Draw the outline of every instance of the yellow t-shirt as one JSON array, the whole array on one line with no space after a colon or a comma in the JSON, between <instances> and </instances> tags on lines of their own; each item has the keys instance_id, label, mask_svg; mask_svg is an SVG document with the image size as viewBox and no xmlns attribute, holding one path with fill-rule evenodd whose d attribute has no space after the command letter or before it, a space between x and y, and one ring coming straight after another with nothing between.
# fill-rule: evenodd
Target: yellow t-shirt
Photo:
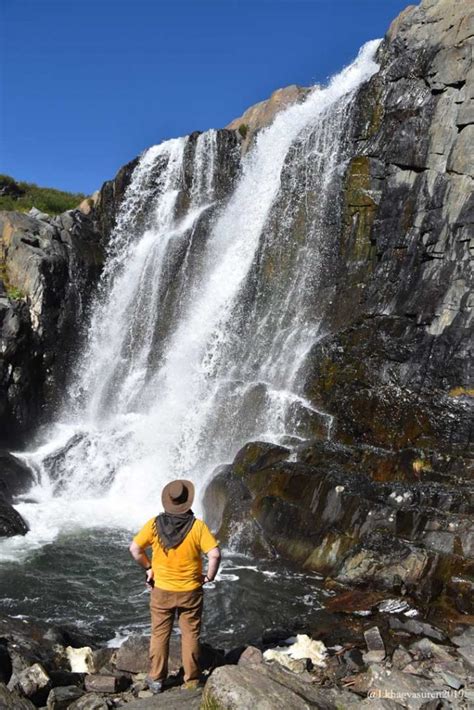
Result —
<instances>
[{"instance_id":1,"label":"yellow t-shirt","mask_svg":"<svg viewBox=\"0 0 474 710\"><path fill-rule=\"evenodd\" d=\"M219 544L206 525L202 520L196 519L191 529L182 542L176 547L165 552L161 546L154 532L155 517L148 521L134 538L134 542L143 549L152 546L152 568L154 573L155 587L170 591L188 591L201 587L202 563L201 554L206 554Z\"/></svg>"}]
</instances>

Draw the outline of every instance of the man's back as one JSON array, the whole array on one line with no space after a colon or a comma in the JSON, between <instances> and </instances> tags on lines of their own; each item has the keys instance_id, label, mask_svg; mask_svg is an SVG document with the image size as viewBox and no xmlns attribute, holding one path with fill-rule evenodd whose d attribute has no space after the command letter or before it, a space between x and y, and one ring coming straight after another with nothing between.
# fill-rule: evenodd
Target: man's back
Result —
<instances>
[{"instance_id":1,"label":"man's back","mask_svg":"<svg viewBox=\"0 0 474 710\"><path fill-rule=\"evenodd\" d=\"M154 575L155 587L170 591L188 591L199 588L202 583L202 562L201 555L206 554L218 544L216 540L205 523L199 519L195 519L192 527L182 542L176 547L165 550L158 539L155 529L155 518L151 518L134 538L134 542L142 549L152 546L152 567Z\"/></svg>"}]
</instances>

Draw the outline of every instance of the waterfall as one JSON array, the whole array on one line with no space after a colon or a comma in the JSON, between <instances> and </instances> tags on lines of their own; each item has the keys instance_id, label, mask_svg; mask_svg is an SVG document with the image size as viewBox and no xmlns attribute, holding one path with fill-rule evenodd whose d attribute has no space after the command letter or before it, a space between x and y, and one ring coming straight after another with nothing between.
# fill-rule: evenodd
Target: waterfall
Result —
<instances>
[{"instance_id":1,"label":"waterfall","mask_svg":"<svg viewBox=\"0 0 474 710\"><path fill-rule=\"evenodd\" d=\"M328 435L332 418L316 410L302 397L302 369L309 348L319 336L321 313L317 289L329 277L339 216L337 195L348 155L346 136L351 119L352 100L356 90L378 70L373 58L379 41L365 44L354 62L323 87L314 87L305 100L279 113L269 127L259 132L240 166L240 171L226 197L219 193L219 132L212 130L197 136L171 140L146 150L135 169L114 230L85 345L57 423L48 430L44 445L24 456L38 471L38 484L31 495L37 503L22 502L17 508L29 520L34 538L49 539L59 531L76 526L113 525L136 527L159 509L161 486L175 477L193 477L200 492L217 464L229 461L246 441L257 438L291 444L308 437Z\"/></svg>"}]
</instances>

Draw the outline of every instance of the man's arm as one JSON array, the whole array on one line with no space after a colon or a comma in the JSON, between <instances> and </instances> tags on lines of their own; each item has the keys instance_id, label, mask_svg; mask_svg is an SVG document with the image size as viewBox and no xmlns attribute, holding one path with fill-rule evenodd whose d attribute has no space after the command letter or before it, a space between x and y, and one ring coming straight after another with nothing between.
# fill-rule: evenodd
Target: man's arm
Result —
<instances>
[{"instance_id":1,"label":"man's arm","mask_svg":"<svg viewBox=\"0 0 474 710\"><path fill-rule=\"evenodd\" d=\"M220 565L221 557L220 548L216 546L207 552L208 562L208 568L203 583L209 582L213 581L216 575Z\"/></svg>"},{"instance_id":2,"label":"man's arm","mask_svg":"<svg viewBox=\"0 0 474 710\"><path fill-rule=\"evenodd\" d=\"M129 547L130 554L137 563L147 570L147 584L155 577L152 570L150 561L145 552L136 542L132 541Z\"/></svg>"}]
</instances>

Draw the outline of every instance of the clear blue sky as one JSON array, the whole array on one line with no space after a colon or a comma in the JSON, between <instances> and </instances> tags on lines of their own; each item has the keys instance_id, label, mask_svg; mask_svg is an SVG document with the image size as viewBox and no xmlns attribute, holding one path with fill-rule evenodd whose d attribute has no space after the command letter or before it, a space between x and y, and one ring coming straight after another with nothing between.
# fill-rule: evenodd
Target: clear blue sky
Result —
<instances>
[{"instance_id":1,"label":"clear blue sky","mask_svg":"<svg viewBox=\"0 0 474 710\"><path fill-rule=\"evenodd\" d=\"M274 89L293 83L308 85L322 81L351 61L364 41L383 36L391 20L408 4L410 0L80 0L0 0L0 50L1 66L0 123L0 171L42 185L90 193L115 174L118 168L150 145L167 138L213 127L222 127L254 103L269 96Z\"/></svg>"}]
</instances>

